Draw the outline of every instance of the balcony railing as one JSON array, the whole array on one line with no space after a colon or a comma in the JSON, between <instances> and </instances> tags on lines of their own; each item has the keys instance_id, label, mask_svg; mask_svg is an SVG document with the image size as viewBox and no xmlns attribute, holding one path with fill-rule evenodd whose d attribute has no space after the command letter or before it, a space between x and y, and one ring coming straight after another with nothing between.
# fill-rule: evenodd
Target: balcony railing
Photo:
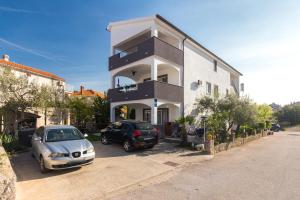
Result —
<instances>
[{"instance_id":1,"label":"balcony railing","mask_svg":"<svg viewBox=\"0 0 300 200\"><path fill-rule=\"evenodd\" d=\"M139 60L153 55L156 55L170 61L182 66L183 64L183 51L155 37L153 37L135 46L130 48L130 49L134 49L134 51L129 51L129 53L123 52L114 55L109 58L109 70L112 70Z\"/></svg>"},{"instance_id":2,"label":"balcony railing","mask_svg":"<svg viewBox=\"0 0 300 200\"><path fill-rule=\"evenodd\" d=\"M183 87L166 83L157 81L148 81L134 85L117 88L108 90L108 97L110 101L110 102L114 102L127 101L154 98L166 100L174 102L179 102L177 103L183 102Z\"/></svg>"}]
</instances>

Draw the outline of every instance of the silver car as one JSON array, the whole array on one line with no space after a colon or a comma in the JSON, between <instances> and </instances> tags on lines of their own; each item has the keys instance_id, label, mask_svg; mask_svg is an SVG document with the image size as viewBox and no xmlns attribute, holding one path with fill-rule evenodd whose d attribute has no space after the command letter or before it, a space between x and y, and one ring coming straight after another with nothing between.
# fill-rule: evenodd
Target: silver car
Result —
<instances>
[{"instance_id":1,"label":"silver car","mask_svg":"<svg viewBox=\"0 0 300 200\"><path fill-rule=\"evenodd\" d=\"M52 170L64 169L76 167L92 163L95 157L95 153L93 145L85 138L87 135L83 135L76 127L70 126L61 125L59 126L43 126L38 128L35 132L32 138L32 155L39 161L40 165L40 169L42 173Z\"/></svg>"}]
</instances>

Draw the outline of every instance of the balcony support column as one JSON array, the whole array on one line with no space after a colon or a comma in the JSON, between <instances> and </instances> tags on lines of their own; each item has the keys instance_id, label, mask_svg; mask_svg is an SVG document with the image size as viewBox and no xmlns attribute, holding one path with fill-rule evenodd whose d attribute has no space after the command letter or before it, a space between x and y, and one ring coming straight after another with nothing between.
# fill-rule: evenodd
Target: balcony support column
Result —
<instances>
[{"instance_id":1,"label":"balcony support column","mask_svg":"<svg viewBox=\"0 0 300 200\"><path fill-rule=\"evenodd\" d=\"M111 105L110 110L110 122L115 122L115 107L112 107Z\"/></svg>"},{"instance_id":2,"label":"balcony support column","mask_svg":"<svg viewBox=\"0 0 300 200\"><path fill-rule=\"evenodd\" d=\"M157 106L153 105L151 107L151 124L156 125L157 125Z\"/></svg>"},{"instance_id":3,"label":"balcony support column","mask_svg":"<svg viewBox=\"0 0 300 200\"><path fill-rule=\"evenodd\" d=\"M178 75L179 84L177 85L182 86L183 86L183 69L181 66L178 71L179 74Z\"/></svg>"},{"instance_id":4,"label":"balcony support column","mask_svg":"<svg viewBox=\"0 0 300 200\"><path fill-rule=\"evenodd\" d=\"M156 60L154 59L151 65L151 80L153 80L157 81L157 70L158 64Z\"/></svg>"},{"instance_id":5,"label":"balcony support column","mask_svg":"<svg viewBox=\"0 0 300 200\"><path fill-rule=\"evenodd\" d=\"M110 84L111 82L110 88L113 89L115 88L115 76L111 76Z\"/></svg>"}]
</instances>

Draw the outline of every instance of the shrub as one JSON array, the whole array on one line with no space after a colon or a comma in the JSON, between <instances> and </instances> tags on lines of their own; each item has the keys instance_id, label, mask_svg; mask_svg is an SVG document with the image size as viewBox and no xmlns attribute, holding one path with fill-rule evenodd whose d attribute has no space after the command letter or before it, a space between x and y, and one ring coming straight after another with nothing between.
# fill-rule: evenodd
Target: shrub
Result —
<instances>
[{"instance_id":1,"label":"shrub","mask_svg":"<svg viewBox=\"0 0 300 200\"><path fill-rule=\"evenodd\" d=\"M1 139L2 145L7 152L11 152L12 151L18 146L18 142L15 137L11 136L13 135L2 134Z\"/></svg>"}]
</instances>

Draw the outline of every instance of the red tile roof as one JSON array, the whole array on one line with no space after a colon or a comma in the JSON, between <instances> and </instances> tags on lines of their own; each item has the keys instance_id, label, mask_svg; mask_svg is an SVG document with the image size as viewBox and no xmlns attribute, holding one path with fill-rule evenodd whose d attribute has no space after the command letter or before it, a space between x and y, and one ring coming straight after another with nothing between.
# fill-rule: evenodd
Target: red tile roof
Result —
<instances>
[{"instance_id":1,"label":"red tile roof","mask_svg":"<svg viewBox=\"0 0 300 200\"><path fill-rule=\"evenodd\" d=\"M96 90L89 90L91 89L85 90L83 86L81 86L80 89L80 91L75 91L70 94L72 96L81 96L92 97L96 97L96 96L104 98L105 97L104 93L95 91Z\"/></svg>"},{"instance_id":2,"label":"red tile roof","mask_svg":"<svg viewBox=\"0 0 300 200\"><path fill-rule=\"evenodd\" d=\"M28 73L30 73L41 76L48 78L55 79L55 80L66 81L63 78L59 77L54 74L44 71L27 66L13 62L4 60L5 59L0 59L0 65L4 66L8 66L16 70Z\"/></svg>"}]
</instances>

